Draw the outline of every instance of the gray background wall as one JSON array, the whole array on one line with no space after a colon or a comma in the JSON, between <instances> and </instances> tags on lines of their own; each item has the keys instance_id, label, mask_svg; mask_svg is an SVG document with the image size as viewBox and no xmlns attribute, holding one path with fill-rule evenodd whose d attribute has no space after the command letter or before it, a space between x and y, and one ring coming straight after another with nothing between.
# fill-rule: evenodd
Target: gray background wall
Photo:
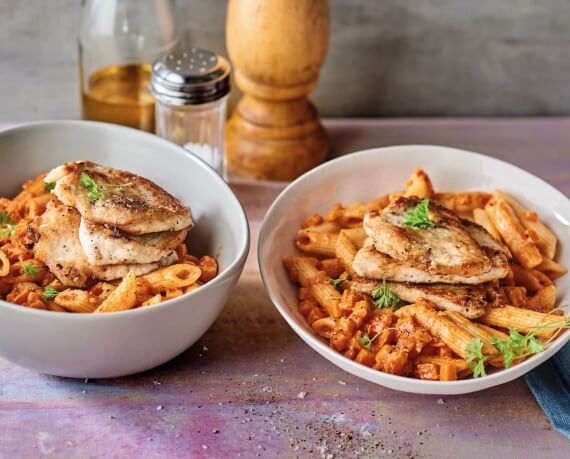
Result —
<instances>
[{"instance_id":1,"label":"gray background wall","mask_svg":"<svg viewBox=\"0 0 570 459\"><path fill-rule=\"evenodd\" d=\"M321 75L321 82L313 97L322 114L326 116L485 115L554 115L570 113L570 0L331 0L332 30L330 51ZM80 0L0 0L0 121L51 118L74 118L79 116L78 72L76 39ZM177 0L182 24L190 28L193 43L224 53L225 0Z\"/></svg>"}]
</instances>

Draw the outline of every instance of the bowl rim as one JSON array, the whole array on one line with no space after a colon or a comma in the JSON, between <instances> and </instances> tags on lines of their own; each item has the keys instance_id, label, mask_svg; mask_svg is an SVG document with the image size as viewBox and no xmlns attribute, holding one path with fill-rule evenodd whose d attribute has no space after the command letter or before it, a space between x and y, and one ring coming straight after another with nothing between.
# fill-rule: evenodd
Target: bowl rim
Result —
<instances>
[{"instance_id":1,"label":"bowl rim","mask_svg":"<svg viewBox=\"0 0 570 459\"><path fill-rule=\"evenodd\" d=\"M501 369L481 378L452 381L432 381L395 375L370 368L346 357L329 346L319 337L301 327L296 321L288 306L281 303L269 285L268 276L262 258L267 238L268 222L276 210L286 199L286 195L301 182L307 181L324 170L337 163L353 160L355 156L364 156L406 149L441 150L481 159L513 168L519 173L540 181L551 191L570 204L570 199L548 182L516 165L494 157L471 151L442 145L422 144L405 144L371 148L346 154L328 161L305 173L290 183L275 199L265 214L258 236L257 258L260 274L267 293L271 301L289 325L311 348L336 366L356 376L381 385L380 379L384 378L391 383L390 389L400 383L404 386L396 390L414 393L451 394L466 393L485 389L509 382L529 372L539 364L551 358L566 344L570 341L570 330L554 340L547 350L529 357L524 361L507 369ZM418 390L406 386L415 386Z\"/></svg>"},{"instance_id":2,"label":"bowl rim","mask_svg":"<svg viewBox=\"0 0 570 459\"><path fill-rule=\"evenodd\" d=\"M178 145L151 133L120 125L95 121L79 120L44 120L20 124L0 131L0 137L19 131L24 131L41 127L69 127L78 126L102 130L113 130L147 139L171 151L173 155L182 156L192 161L230 194L233 204L238 206L240 219L238 223L242 230L244 236L240 242L237 255L231 263L218 275L212 280L200 288L175 298L164 301L151 308L137 308L121 311L116 311L110 314L87 314L76 313L62 314L55 311L44 310L26 307L8 302L0 299L0 308L12 310L18 313L27 314L78 321L102 321L127 316L151 314L161 309L181 303L212 288L216 287L241 271L249 253L250 243L250 231L248 221L244 207L227 182L207 163ZM2 153L0 151L0 162Z\"/></svg>"}]
</instances>

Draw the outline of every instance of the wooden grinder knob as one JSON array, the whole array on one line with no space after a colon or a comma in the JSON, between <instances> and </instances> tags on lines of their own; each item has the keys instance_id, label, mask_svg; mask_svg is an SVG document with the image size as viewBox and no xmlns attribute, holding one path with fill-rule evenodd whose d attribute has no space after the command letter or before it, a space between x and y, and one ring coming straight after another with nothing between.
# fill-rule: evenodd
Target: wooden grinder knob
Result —
<instances>
[{"instance_id":1,"label":"wooden grinder knob","mask_svg":"<svg viewBox=\"0 0 570 459\"><path fill-rule=\"evenodd\" d=\"M307 96L316 86L320 68L324 61L328 45L329 25L328 0L229 0L226 30L227 46L234 68L235 81L244 94L229 120L227 136L228 163L231 171L245 177L273 180L291 180L323 161L328 154L328 141L315 107L308 101Z\"/></svg>"}]
</instances>

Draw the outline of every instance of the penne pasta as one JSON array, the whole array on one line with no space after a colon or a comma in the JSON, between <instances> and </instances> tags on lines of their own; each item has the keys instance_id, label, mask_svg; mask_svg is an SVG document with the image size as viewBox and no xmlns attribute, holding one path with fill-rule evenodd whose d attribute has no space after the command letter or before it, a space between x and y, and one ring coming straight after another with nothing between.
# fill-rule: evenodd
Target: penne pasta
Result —
<instances>
[{"instance_id":1,"label":"penne pasta","mask_svg":"<svg viewBox=\"0 0 570 459\"><path fill-rule=\"evenodd\" d=\"M340 316L339 304L341 300L341 294L331 284L331 278L321 271L317 269L318 260L306 257L288 257L284 262L289 272L291 279L304 287L307 287L311 295L323 309L327 310L334 319Z\"/></svg>"},{"instance_id":2,"label":"penne pasta","mask_svg":"<svg viewBox=\"0 0 570 459\"><path fill-rule=\"evenodd\" d=\"M509 335L495 328L485 325L481 323L476 323L477 326L488 333L488 334L500 339L507 339Z\"/></svg>"},{"instance_id":3,"label":"penne pasta","mask_svg":"<svg viewBox=\"0 0 570 459\"><path fill-rule=\"evenodd\" d=\"M435 193L433 200L445 207L458 213L468 213L473 211L478 208L483 208L490 200L492 196L490 193L471 191L473 192L453 192Z\"/></svg>"},{"instance_id":4,"label":"penne pasta","mask_svg":"<svg viewBox=\"0 0 570 459\"><path fill-rule=\"evenodd\" d=\"M358 228L343 229L345 235L349 238L356 249L359 249L363 247L367 236L362 226Z\"/></svg>"},{"instance_id":5,"label":"penne pasta","mask_svg":"<svg viewBox=\"0 0 570 459\"><path fill-rule=\"evenodd\" d=\"M533 241L529 236L511 207L504 199L495 199L485 206L485 210L504 241L511 251L513 255L522 266L526 268L532 268L540 264L543 260L542 255Z\"/></svg>"},{"instance_id":6,"label":"penne pasta","mask_svg":"<svg viewBox=\"0 0 570 459\"><path fill-rule=\"evenodd\" d=\"M198 265L200 272L199 281L203 283L207 283L218 275L218 265L217 260L213 258L208 256L204 256L200 258ZM194 284L194 282L192 282L187 285L182 286L185 287Z\"/></svg>"},{"instance_id":7,"label":"penne pasta","mask_svg":"<svg viewBox=\"0 0 570 459\"><path fill-rule=\"evenodd\" d=\"M456 366L452 364L446 363L440 365L440 381L451 381L456 380L458 379L457 370Z\"/></svg>"},{"instance_id":8,"label":"penne pasta","mask_svg":"<svg viewBox=\"0 0 570 459\"><path fill-rule=\"evenodd\" d=\"M137 300L136 293L136 275L131 270L117 287L101 304L94 312L97 313L102 313L120 311L131 309L135 306Z\"/></svg>"},{"instance_id":9,"label":"penne pasta","mask_svg":"<svg viewBox=\"0 0 570 459\"><path fill-rule=\"evenodd\" d=\"M325 233L335 233L339 232L342 228L338 223L329 221L325 221L327 222L322 222L316 225L304 227L303 229L308 232Z\"/></svg>"},{"instance_id":10,"label":"penne pasta","mask_svg":"<svg viewBox=\"0 0 570 459\"><path fill-rule=\"evenodd\" d=\"M316 283L310 286L311 293L320 306L327 310L330 315L331 316L336 319L340 316L340 311L338 305L341 299L341 294L328 282L326 283Z\"/></svg>"},{"instance_id":11,"label":"penne pasta","mask_svg":"<svg viewBox=\"0 0 570 459\"><path fill-rule=\"evenodd\" d=\"M434 194L434 189L431 181L429 177L422 168L417 168L411 176L406 180L405 185L403 196L416 196L420 198L432 198Z\"/></svg>"},{"instance_id":12,"label":"penne pasta","mask_svg":"<svg viewBox=\"0 0 570 459\"><path fill-rule=\"evenodd\" d=\"M350 274L354 274L354 270L352 266L352 263L357 252L357 250L348 236L344 230L339 233L336 244L336 255L339 260L346 271Z\"/></svg>"},{"instance_id":13,"label":"penne pasta","mask_svg":"<svg viewBox=\"0 0 570 459\"><path fill-rule=\"evenodd\" d=\"M475 222L486 229L488 233L492 235L496 239L500 241L502 237L488 216L484 209L480 208L473 209L473 218Z\"/></svg>"},{"instance_id":14,"label":"penne pasta","mask_svg":"<svg viewBox=\"0 0 570 459\"><path fill-rule=\"evenodd\" d=\"M195 283L200 277L202 273L201 269L197 266L186 264L178 264L168 267L159 269L143 276L146 281L151 284L154 291L159 292L159 291L163 292L167 290L177 289L189 286Z\"/></svg>"},{"instance_id":15,"label":"penne pasta","mask_svg":"<svg viewBox=\"0 0 570 459\"><path fill-rule=\"evenodd\" d=\"M503 306L505 307L489 309L479 320L485 324L506 329L513 328L519 331L527 333L534 333L537 337L544 338L550 338L556 331L556 325L564 321L559 316L546 314L538 312L511 306Z\"/></svg>"},{"instance_id":16,"label":"penne pasta","mask_svg":"<svg viewBox=\"0 0 570 459\"><path fill-rule=\"evenodd\" d=\"M145 307L150 306L161 303L163 300L162 296L161 294L157 294L145 301L141 304L141 307Z\"/></svg>"},{"instance_id":17,"label":"penne pasta","mask_svg":"<svg viewBox=\"0 0 570 459\"><path fill-rule=\"evenodd\" d=\"M491 339L493 335L477 326L474 322L471 321L461 314L453 311L447 311L445 314L458 326L465 330L473 337L480 338L483 344L483 353L487 355L495 354L499 351L492 345Z\"/></svg>"},{"instance_id":18,"label":"penne pasta","mask_svg":"<svg viewBox=\"0 0 570 459\"><path fill-rule=\"evenodd\" d=\"M557 279L567 273L567 269L563 266L549 258L543 258L542 264L537 265L535 269L543 273L552 280Z\"/></svg>"},{"instance_id":19,"label":"penne pasta","mask_svg":"<svg viewBox=\"0 0 570 459\"><path fill-rule=\"evenodd\" d=\"M335 322L333 318L328 317L326 318L318 319L312 323L312 327L320 336L329 339L335 327Z\"/></svg>"},{"instance_id":20,"label":"penne pasta","mask_svg":"<svg viewBox=\"0 0 570 459\"><path fill-rule=\"evenodd\" d=\"M288 271L291 280L308 289L309 290L311 280L317 276L320 271L316 268L319 262L316 258L292 256L284 259L284 264Z\"/></svg>"},{"instance_id":21,"label":"penne pasta","mask_svg":"<svg viewBox=\"0 0 570 459\"><path fill-rule=\"evenodd\" d=\"M466 357L466 348L472 340L473 336L446 317L423 303L416 303L400 309L397 314L404 310L412 315L416 321L437 337L453 350L456 354L464 358Z\"/></svg>"},{"instance_id":22,"label":"penne pasta","mask_svg":"<svg viewBox=\"0 0 570 459\"><path fill-rule=\"evenodd\" d=\"M511 267L513 274L515 285L522 287L531 292L536 292L544 288L553 284L550 278L541 272L535 269L527 269L519 265L513 264Z\"/></svg>"},{"instance_id":23,"label":"penne pasta","mask_svg":"<svg viewBox=\"0 0 570 459\"><path fill-rule=\"evenodd\" d=\"M328 257L333 257L336 255L335 248L338 235L335 233L327 233L313 232L305 229L298 232L295 242L296 246L302 251L312 254L320 255Z\"/></svg>"},{"instance_id":24,"label":"penne pasta","mask_svg":"<svg viewBox=\"0 0 570 459\"><path fill-rule=\"evenodd\" d=\"M507 304L517 307L523 308L526 307L527 301L528 301L526 288L521 286L507 286L502 288L502 292L506 295Z\"/></svg>"},{"instance_id":25,"label":"penne pasta","mask_svg":"<svg viewBox=\"0 0 570 459\"><path fill-rule=\"evenodd\" d=\"M344 271L345 271L345 267L342 262L339 258L328 258L319 261L318 265L318 269L325 272L327 276L334 279L339 278Z\"/></svg>"},{"instance_id":26,"label":"penne pasta","mask_svg":"<svg viewBox=\"0 0 570 459\"><path fill-rule=\"evenodd\" d=\"M6 254L5 254L3 250L0 249L0 277L3 277L9 275L10 271L10 265L11 267L10 261Z\"/></svg>"},{"instance_id":27,"label":"penne pasta","mask_svg":"<svg viewBox=\"0 0 570 459\"><path fill-rule=\"evenodd\" d=\"M525 306L529 309L539 312L547 313L551 311L555 308L556 302L556 288L553 284L538 291L533 297L529 298Z\"/></svg>"},{"instance_id":28,"label":"penne pasta","mask_svg":"<svg viewBox=\"0 0 570 459\"><path fill-rule=\"evenodd\" d=\"M434 363L440 366L445 365L453 365L458 373L469 369L468 365L464 359L453 358L437 356L427 355L420 355L417 359L418 362L423 363Z\"/></svg>"},{"instance_id":29,"label":"penne pasta","mask_svg":"<svg viewBox=\"0 0 570 459\"><path fill-rule=\"evenodd\" d=\"M102 301L98 298L87 291L78 289L67 289L56 296L53 302L56 305L70 312L81 313L92 313L98 308Z\"/></svg>"},{"instance_id":30,"label":"penne pasta","mask_svg":"<svg viewBox=\"0 0 570 459\"><path fill-rule=\"evenodd\" d=\"M521 223L537 242L538 247L546 258L553 259L556 253L557 243L557 238L551 230L546 227L543 223L539 221L536 213L530 211L526 209L517 201L511 196L497 189L494 194L495 197L505 200L511 207L519 219Z\"/></svg>"}]
</instances>

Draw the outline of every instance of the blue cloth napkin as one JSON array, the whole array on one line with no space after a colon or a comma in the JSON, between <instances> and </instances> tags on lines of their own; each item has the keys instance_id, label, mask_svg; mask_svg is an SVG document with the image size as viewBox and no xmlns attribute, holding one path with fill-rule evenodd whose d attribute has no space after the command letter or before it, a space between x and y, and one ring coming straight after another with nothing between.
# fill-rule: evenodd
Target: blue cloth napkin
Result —
<instances>
[{"instance_id":1,"label":"blue cloth napkin","mask_svg":"<svg viewBox=\"0 0 570 459\"><path fill-rule=\"evenodd\" d=\"M570 439L570 343L568 343L553 357L525 376L526 381L538 403L555 429Z\"/></svg>"}]
</instances>

